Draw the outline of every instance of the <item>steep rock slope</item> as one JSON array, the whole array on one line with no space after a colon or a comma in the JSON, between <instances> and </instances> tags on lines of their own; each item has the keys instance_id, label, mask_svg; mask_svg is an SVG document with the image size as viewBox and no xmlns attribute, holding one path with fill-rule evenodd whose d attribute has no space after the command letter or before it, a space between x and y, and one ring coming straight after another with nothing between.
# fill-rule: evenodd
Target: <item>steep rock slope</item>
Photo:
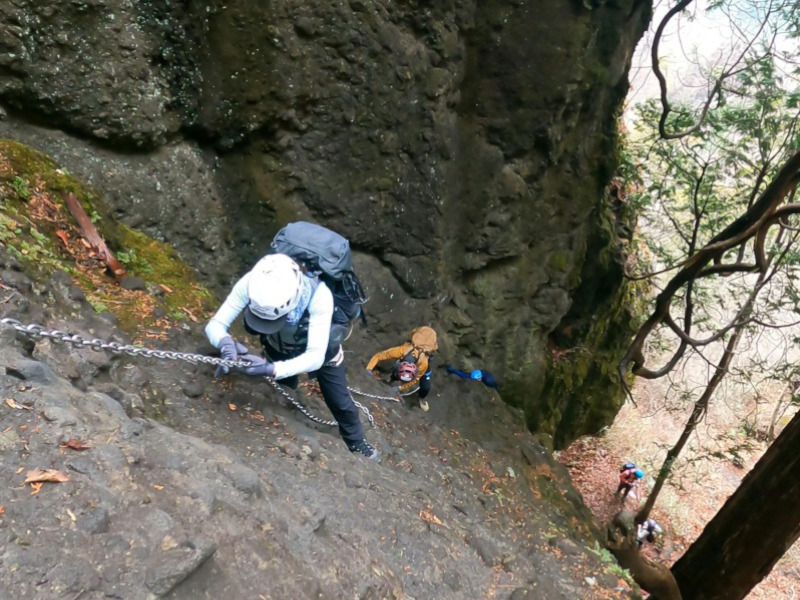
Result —
<instances>
[{"instance_id":1,"label":"steep rock slope","mask_svg":"<svg viewBox=\"0 0 800 600\"><path fill-rule=\"evenodd\" d=\"M420 598L607 599L629 597L630 587L599 548L596 530L565 473L525 431L521 419L496 398L467 382L439 382L430 414L405 405L359 396L377 423L367 433L385 455L381 465L350 455L333 429L310 422L265 383L236 376L213 382L212 367L115 351L108 342L130 342L110 315L96 315L80 290L59 272L45 278L24 272L24 264L0 250L0 299L5 317L96 340L110 349L73 347L14 327L13 320L0 324L0 476L6 483L0 492L0 588L22 600L59 597L147 599L248 598ZM207 351L199 325L148 329L160 349ZM385 395L386 391L351 360L351 384L368 394ZM322 418L329 418L320 400L301 386L298 398ZM55 469L59 482L25 483L39 470Z\"/></svg>"}]
</instances>

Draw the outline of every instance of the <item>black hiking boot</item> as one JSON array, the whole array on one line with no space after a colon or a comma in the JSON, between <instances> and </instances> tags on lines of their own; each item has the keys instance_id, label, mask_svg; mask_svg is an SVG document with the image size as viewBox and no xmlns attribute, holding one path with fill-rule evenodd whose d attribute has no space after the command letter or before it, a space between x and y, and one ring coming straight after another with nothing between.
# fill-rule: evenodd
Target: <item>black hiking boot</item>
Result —
<instances>
[{"instance_id":1,"label":"black hiking boot","mask_svg":"<svg viewBox=\"0 0 800 600\"><path fill-rule=\"evenodd\" d=\"M353 444L348 444L349 450L354 453L360 453L369 459L380 463L381 461L380 453L369 443L365 439Z\"/></svg>"}]
</instances>

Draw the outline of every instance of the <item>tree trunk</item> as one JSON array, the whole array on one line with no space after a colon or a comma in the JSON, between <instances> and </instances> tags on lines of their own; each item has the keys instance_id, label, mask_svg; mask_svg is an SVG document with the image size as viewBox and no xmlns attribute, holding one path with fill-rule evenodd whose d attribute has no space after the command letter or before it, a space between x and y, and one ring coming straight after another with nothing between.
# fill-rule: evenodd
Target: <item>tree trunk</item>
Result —
<instances>
[{"instance_id":1,"label":"tree trunk","mask_svg":"<svg viewBox=\"0 0 800 600\"><path fill-rule=\"evenodd\" d=\"M710 522L699 537L672 569L683 593L684 600L741 600L769 573L776 562L792 545L800 534L800 425L800 413L798 413L742 482L739 487Z\"/></svg>"},{"instance_id":2,"label":"tree trunk","mask_svg":"<svg viewBox=\"0 0 800 600\"><path fill-rule=\"evenodd\" d=\"M627 511L621 511L606 525L606 548L612 552L621 566L629 570L635 582L641 587L650 593L653 600L685 600L682 596L674 577L667 566L660 563L649 560L642 555L636 542L636 526L634 522L634 513Z\"/></svg>"}]
</instances>

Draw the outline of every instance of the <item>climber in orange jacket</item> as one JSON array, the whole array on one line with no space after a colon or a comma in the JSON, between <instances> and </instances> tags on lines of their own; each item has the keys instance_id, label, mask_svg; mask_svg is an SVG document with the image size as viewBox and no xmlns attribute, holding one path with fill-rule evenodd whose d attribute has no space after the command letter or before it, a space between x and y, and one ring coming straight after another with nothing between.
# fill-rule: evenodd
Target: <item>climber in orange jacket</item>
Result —
<instances>
[{"instance_id":1,"label":"climber in orange jacket","mask_svg":"<svg viewBox=\"0 0 800 600\"><path fill-rule=\"evenodd\" d=\"M396 359L390 378L391 382L403 382L392 388L396 394L409 390L419 382L419 406L424 412L430 408L425 398L430 391L431 383L431 354L438 349L436 332L429 326L421 326L412 331L407 342L401 345L374 354L365 368L372 374L378 362L391 359Z\"/></svg>"}]
</instances>

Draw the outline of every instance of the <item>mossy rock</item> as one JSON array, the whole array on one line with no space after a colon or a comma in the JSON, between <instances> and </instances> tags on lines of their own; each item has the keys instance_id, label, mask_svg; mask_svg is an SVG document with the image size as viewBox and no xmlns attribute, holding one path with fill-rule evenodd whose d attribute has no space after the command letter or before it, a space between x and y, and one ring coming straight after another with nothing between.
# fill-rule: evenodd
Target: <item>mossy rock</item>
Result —
<instances>
[{"instance_id":1,"label":"mossy rock","mask_svg":"<svg viewBox=\"0 0 800 600\"><path fill-rule=\"evenodd\" d=\"M56 269L68 272L98 312L108 311L116 315L123 329L133 333L154 326L169 327L174 321L189 319L198 321L207 317L213 306L213 299L208 290L197 282L195 275L170 246L115 222L96 191L70 174L45 155L13 140L0 139L0 243L35 277L45 277ZM122 288L97 254L82 241L80 229L64 203L66 194L74 194L108 246L130 275L138 276L147 283L148 291L130 291Z\"/></svg>"}]
</instances>

